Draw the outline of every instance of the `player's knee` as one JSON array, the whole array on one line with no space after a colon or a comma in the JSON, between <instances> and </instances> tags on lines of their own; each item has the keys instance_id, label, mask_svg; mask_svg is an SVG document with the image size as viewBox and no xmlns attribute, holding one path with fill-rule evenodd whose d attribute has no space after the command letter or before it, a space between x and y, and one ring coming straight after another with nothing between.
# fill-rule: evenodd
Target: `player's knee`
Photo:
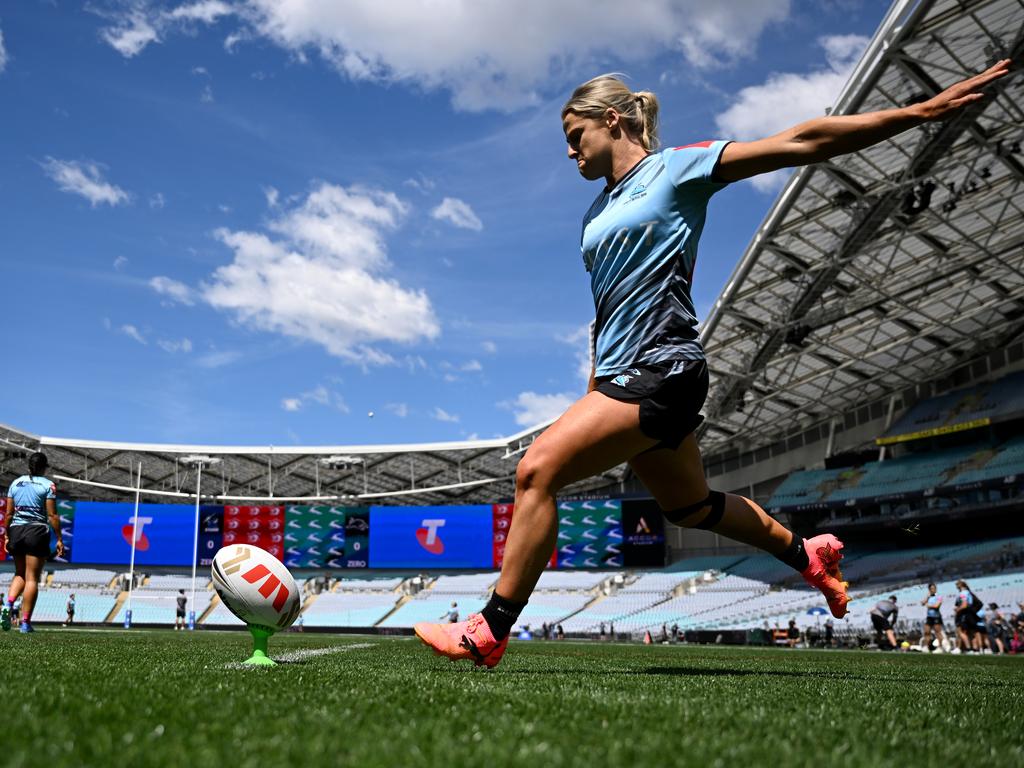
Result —
<instances>
[{"instance_id":1,"label":"player's knee","mask_svg":"<svg viewBox=\"0 0 1024 768\"><path fill-rule=\"evenodd\" d=\"M719 491L710 491L707 497L700 501L677 509L663 512L665 518L670 522L681 527L711 530L720 522L724 514L725 502L725 494Z\"/></svg>"},{"instance_id":2,"label":"player's knee","mask_svg":"<svg viewBox=\"0 0 1024 768\"><path fill-rule=\"evenodd\" d=\"M522 458L517 467L516 474L516 486L518 491L537 490L544 490L550 487L552 480L552 476L550 468L541 456L531 451Z\"/></svg>"}]
</instances>

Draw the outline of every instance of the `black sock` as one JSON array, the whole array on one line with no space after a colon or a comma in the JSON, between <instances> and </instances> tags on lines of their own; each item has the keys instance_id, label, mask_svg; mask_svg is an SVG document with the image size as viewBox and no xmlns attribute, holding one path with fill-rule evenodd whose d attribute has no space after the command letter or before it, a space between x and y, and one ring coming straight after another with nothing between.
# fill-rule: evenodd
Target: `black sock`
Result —
<instances>
[{"instance_id":1,"label":"black sock","mask_svg":"<svg viewBox=\"0 0 1024 768\"><path fill-rule=\"evenodd\" d=\"M507 637L523 609L527 606L527 602L517 603L501 597L495 590L486 606L480 611L495 638L500 641Z\"/></svg>"},{"instance_id":2,"label":"black sock","mask_svg":"<svg viewBox=\"0 0 1024 768\"><path fill-rule=\"evenodd\" d=\"M809 566L809 559L803 545L803 540L794 534L792 542L783 552L775 555L776 558L793 568L797 571L802 573Z\"/></svg>"}]
</instances>

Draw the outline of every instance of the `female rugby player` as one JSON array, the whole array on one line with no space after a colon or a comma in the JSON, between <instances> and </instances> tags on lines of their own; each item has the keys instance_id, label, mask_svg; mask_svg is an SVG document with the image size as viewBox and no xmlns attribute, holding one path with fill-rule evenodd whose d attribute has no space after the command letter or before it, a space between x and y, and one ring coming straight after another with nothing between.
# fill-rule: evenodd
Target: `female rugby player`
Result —
<instances>
[{"instance_id":1,"label":"female rugby player","mask_svg":"<svg viewBox=\"0 0 1024 768\"><path fill-rule=\"evenodd\" d=\"M927 101L902 108L850 116L832 116L810 120L769 138L751 142L707 141L657 152L658 101L652 92L633 92L615 76L598 76L577 88L560 113L569 156L585 179L605 184L584 218L581 246L584 264L591 277L596 310L593 372L588 392L537 438L518 464L514 513L501 574L489 603L466 621L449 624L421 623L414 628L421 640L442 655L494 667L505 652L510 632L554 549L557 535L556 493L567 485L626 462L655 498L668 520L677 525L707 529L771 553L800 572L806 581L822 591L835 618L846 615L847 594L838 565L843 544L830 533L801 541L749 499L708 489L694 433L708 389L708 374L689 288L709 198L730 183L780 169L815 163L870 146L923 123L949 117L964 106L983 98L985 86L1009 72L1010 61L1005 59L984 72L951 87Z\"/></svg>"},{"instance_id":2,"label":"female rugby player","mask_svg":"<svg viewBox=\"0 0 1024 768\"><path fill-rule=\"evenodd\" d=\"M6 602L0 609L0 628L7 632L11 626L11 613L18 595L22 596L20 632L27 633L33 631L31 619L38 592L38 585L43 567L50 554L50 527L56 532L56 557L62 556L64 548L59 516L56 509L56 489L54 483L43 475L48 467L47 457L41 451L31 454L28 463L28 474L19 477L11 484L6 501L5 523L7 552L15 559L15 575L11 583Z\"/></svg>"}]
</instances>

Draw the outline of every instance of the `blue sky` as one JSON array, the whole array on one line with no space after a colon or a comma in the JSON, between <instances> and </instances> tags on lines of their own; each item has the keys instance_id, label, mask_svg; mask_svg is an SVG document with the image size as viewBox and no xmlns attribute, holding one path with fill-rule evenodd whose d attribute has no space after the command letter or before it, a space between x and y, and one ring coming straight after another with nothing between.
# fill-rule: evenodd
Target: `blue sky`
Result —
<instances>
[{"instance_id":1,"label":"blue sky","mask_svg":"<svg viewBox=\"0 0 1024 768\"><path fill-rule=\"evenodd\" d=\"M566 157L558 110L575 84L603 71L621 71L662 99L662 142L668 146L713 138L753 139L825 112L888 6L871 1L680 0L524 2L449 0L441 3L236 0L47 2L24 0L0 5L0 249L6 288L8 375L3 378L0 421L39 434L97 439L236 444L349 444L452 440L512 434L562 410L585 386L586 327L594 310L579 252L579 222L599 186L582 180ZM711 305L779 189L779 177L727 188L712 201L696 273L695 301L702 314Z\"/></svg>"}]
</instances>

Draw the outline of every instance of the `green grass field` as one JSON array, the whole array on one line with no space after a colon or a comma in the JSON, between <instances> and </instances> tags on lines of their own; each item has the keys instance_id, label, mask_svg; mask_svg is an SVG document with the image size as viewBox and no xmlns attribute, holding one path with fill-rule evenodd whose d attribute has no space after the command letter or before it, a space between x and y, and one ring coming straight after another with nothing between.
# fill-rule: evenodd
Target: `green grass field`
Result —
<instances>
[{"instance_id":1,"label":"green grass field","mask_svg":"<svg viewBox=\"0 0 1024 768\"><path fill-rule=\"evenodd\" d=\"M822 651L562 643L514 643L496 671L479 671L432 656L413 639L292 634L271 639L271 654L277 657L326 648L274 668L239 668L236 663L247 656L248 635L239 633L148 631L75 631L43 629L30 636L0 635L4 691L2 762L9 765L82 766L399 766L737 766L1024 765L1024 659Z\"/></svg>"}]
</instances>

